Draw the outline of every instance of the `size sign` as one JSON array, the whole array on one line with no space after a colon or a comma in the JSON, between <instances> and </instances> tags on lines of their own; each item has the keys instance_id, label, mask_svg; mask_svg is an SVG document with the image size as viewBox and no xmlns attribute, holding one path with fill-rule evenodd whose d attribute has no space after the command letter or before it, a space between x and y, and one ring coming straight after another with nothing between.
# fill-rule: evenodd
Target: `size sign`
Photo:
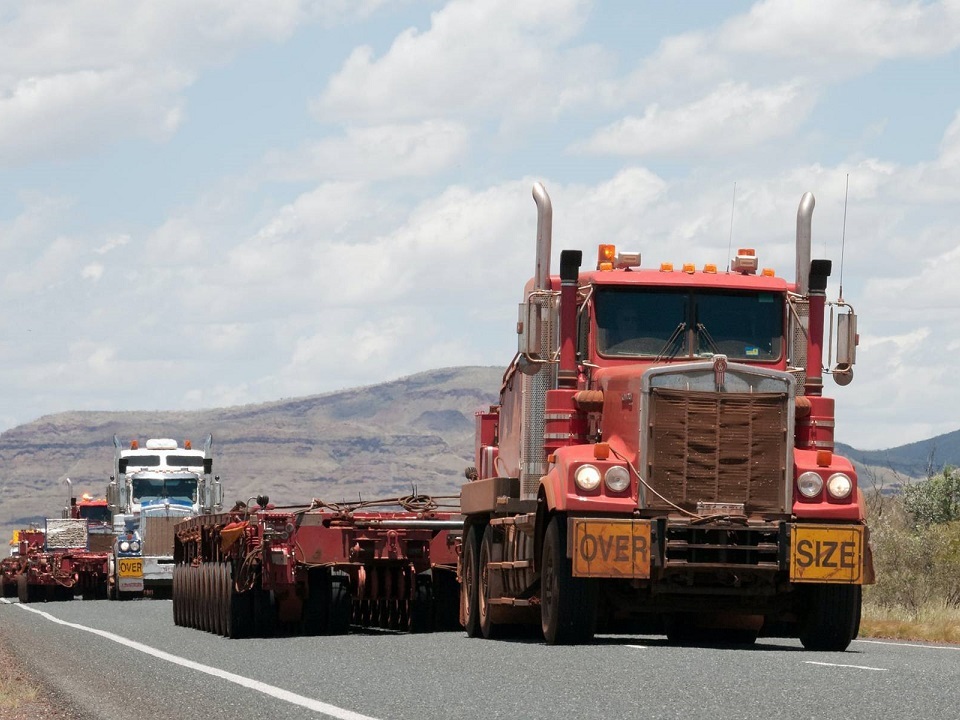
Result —
<instances>
[{"instance_id":1,"label":"size sign","mask_svg":"<svg viewBox=\"0 0 960 720\"><path fill-rule=\"evenodd\" d=\"M650 522L643 520L599 520L573 519L572 558L572 575L579 577L610 577L649 578L651 561L651 535Z\"/></svg>"},{"instance_id":2,"label":"size sign","mask_svg":"<svg viewBox=\"0 0 960 720\"><path fill-rule=\"evenodd\" d=\"M863 526L833 525L808 525L794 524L791 528L791 547L790 578L792 582L862 584L863 552Z\"/></svg>"}]
</instances>

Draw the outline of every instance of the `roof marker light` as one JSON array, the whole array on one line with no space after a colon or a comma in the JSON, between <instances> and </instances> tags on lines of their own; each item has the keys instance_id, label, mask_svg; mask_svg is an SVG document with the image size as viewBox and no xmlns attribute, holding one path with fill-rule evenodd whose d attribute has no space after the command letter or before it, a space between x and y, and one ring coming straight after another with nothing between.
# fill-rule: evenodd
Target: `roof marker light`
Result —
<instances>
[{"instance_id":1,"label":"roof marker light","mask_svg":"<svg viewBox=\"0 0 960 720\"><path fill-rule=\"evenodd\" d=\"M689 274L695 274L695 265L692 263L683 263L683 272Z\"/></svg>"},{"instance_id":2,"label":"roof marker light","mask_svg":"<svg viewBox=\"0 0 960 720\"><path fill-rule=\"evenodd\" d=\"M660 272L673 272L674 268L673 267L673 263L665 262L660 264Z\"/></svg>"},{"instance_id":3,"label":"roof marker light","mask_svg":"<svg viewBox=\"0 0 960 720\"><path fill-rule=\"evenodd\" d=\"M762 276L767 277L775 277L775 272L773 268L764 268L761 272Z\"/></svg>"},{"instance_id":4,"label":"roof marker light","mask_svg":"<svg viewBox=\"0 0 960 720\"><path fill-rule=\"evenodd\" d=\"M704 265L703 272L710 274L717 274L717 265L713 263L708 263Z\"/></svg>"}]
</instances>

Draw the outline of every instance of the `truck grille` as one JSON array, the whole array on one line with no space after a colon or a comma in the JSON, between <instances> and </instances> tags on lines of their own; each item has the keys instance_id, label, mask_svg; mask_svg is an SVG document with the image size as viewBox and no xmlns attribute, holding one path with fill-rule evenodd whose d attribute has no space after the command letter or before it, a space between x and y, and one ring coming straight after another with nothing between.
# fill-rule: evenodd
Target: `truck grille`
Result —
<instances>
[{"instance_id":1,"label":"truck grille","mask_svg":"<svg viewBox=\"0 0 960 720\"><path fill-rule=\"evenodd\" d=\"M784 498L788 429L788 396L784 393L732 393L651 388L650 395L646 481L659 493L672 502L694 513L698 502L727 503L743 503L747 514L780 510L784 505ZM648 491L646 499L648 508L669 509L670 504Z\"/></svg>"},{"instance_id":2,"label":"truck grille","mask_svg":"<svg viewBox=\"0 0 960 720\"><path fill-rule=\"evenodd\" d=\"M174 545L174 528L177 523L183 520L183 516L178 515L173 517L153 516L143 518L142 524L143 556L172 556Z\"/></svg>"}]
</instances>

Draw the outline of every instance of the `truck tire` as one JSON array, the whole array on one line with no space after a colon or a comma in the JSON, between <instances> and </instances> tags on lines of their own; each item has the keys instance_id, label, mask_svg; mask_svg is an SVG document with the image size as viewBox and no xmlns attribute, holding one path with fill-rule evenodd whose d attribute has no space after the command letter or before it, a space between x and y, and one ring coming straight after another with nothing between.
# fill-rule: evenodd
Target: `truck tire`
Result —
<instances>
[{"instance_id":1,"label":"truck tire","mask_svg":"<svg viewBox=\"0 0 960 720\"><path fill-rule=\"evenodd\" d=\"M328 568L310 568L308 572L308 593L302 604L300 628L301 635L310 636L317 636L325 634L328 628L328 607L332 598L330 572Z\"/></svg>"},{"instance_id":2,"label":"truck tire","mask_svg":"<svg viewBox=\"0 0 960 720\"><path fill-rule=\"evenodd\" d=\"M461 618L468 637L475 638L481 635L478 601L480 532L478 526L471 525L464 538L462 552Z\"/></svg>"},{"instance_id":3,"label":"truck tire","mask_svg":"<svg viewBox=\"0 0 960 720\"><path fill-rule=\"evenodd\" d=\"M34 594L31 587L28 583L26 574L24 573L19 575L17 581L17 594L20 604L28 604L34 600Z\"/></svg>"},{"instance_id":4,"label":"truck tire","mask_svg":"<svg viewBox=\"0 0 960 720\"><path fill-rule=\"evenodd\" d=\"M494 639L501 636L501 627L493 621L493 610L489 602L491 597L490 586L490 572L489 565L494 559L493 537L494 531L493 526L487 525L484 531L480 546L477 591L477 603L480 627L482 636L487 639Z\"/></svg>"},{"instance_id":5,"label":"truck tire","mask_svg":"<svg viewBox=\"0 0 960 720\"><path fill-rule=\"evenodd\" d=\"M812 584L801 589L805 611L802 617L799 638L804 647L809 650L826 651L844 651L858 634L862 600L862 588L858 585Z\"/></svg>"},{"instance_id":6,"label":"truck tire","mask_svg":"<svg viewBox=\"0 0 960 720\"><path fill-rule=\"evenodd\" d=\"M551 645L590 643L594 635L596 624L598 589L595 580L572 577L572 565L566 556L566 518L557 515L550 521L544 539L541 567L541 622L544 639Z\"/></svg>"},{"instance_id":7,"label":"truck tire","mask_svg":"<svg viewBox=\"0 0 960 720\"><path fill-rule=\"evenodd\" d=\"M434 612L433 601L433 595L430 577L414 576L413 581L415 585L414 594L410 604L409 621L408 625L410 633L422 633L433 632L433 616Z\"/></svg>"},{"instance_id":8,"label":"truck tire","mask_svg":"<svg viewBox=\"0 0 960 720\"><path fill-rule=\"evenodd\" d=\"M172 595L171 599L173 619L175 626L180 626L180 608L181 600L179 584L181 567L178 563L174 566L172 582Z\"/></svg>"}]
</instances>

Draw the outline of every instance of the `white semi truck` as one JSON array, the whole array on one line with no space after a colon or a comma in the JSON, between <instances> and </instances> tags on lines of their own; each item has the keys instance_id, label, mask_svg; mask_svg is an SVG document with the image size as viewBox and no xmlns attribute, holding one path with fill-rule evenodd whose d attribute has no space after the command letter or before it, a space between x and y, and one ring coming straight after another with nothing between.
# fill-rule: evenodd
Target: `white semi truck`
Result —
<instances>
[{"instance_id":1,"label":"white semi truck","mask_svg":"<svg viewBox=\"0 0 960 720\"><path fill-rule=\"evenodd\" d=\"M126 449L114 435L115 454L114 469L106 492L115 538L109 558L108 598L119 600L142 596L147 589L153 597L170 594L173 578L174 525L184 519L221 510L223 494L219 477L212 474L212 436L208 435L202 450L195 450L188 439L181 447L174 439L150 439L142 446L134 439Z\"/></svg>"}]
</instances>

